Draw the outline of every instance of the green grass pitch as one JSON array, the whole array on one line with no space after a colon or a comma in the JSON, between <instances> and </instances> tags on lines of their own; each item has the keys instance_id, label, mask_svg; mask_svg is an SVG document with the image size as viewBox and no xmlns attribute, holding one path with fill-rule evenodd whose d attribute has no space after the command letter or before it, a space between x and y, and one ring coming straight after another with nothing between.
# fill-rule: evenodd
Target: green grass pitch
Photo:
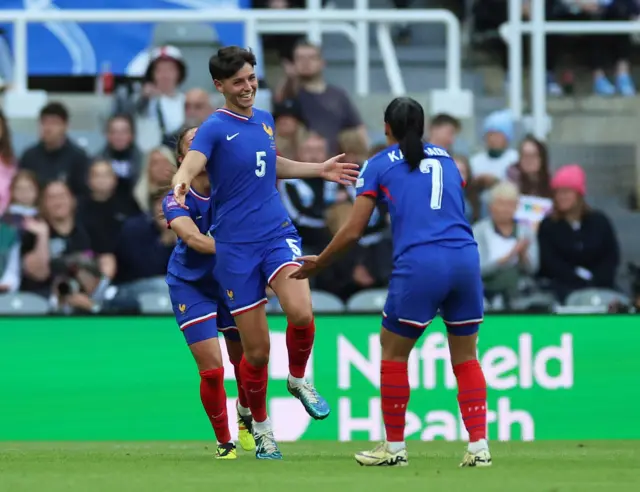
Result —
<instances>
[{"instance_id":1,"label":"green grass pitch","mask_svg":"<svg viewBox=\"0 0 640 492\"><path fill-rule=\"evenodd\" d=\"M457 467L464 450L463 443L425 442L409 442L409 466L405 468L363 468L353 460L353 452L368 448L368 443L303 442L282 444L281 448L285 458L282 462L257 461L253 454L240 451L237 461L216 461L213 457L213 446L202 442L126 442L122 443L62 442L31 443L19 442L0 442L0 492L150 492L231 491L264 492L407 492L411 491L442 492L610 492L640 492L640 441L557 442L541 441L530 443L492 443L493 467L484 469L461 469Z\"/></svg>"}]
</instances>

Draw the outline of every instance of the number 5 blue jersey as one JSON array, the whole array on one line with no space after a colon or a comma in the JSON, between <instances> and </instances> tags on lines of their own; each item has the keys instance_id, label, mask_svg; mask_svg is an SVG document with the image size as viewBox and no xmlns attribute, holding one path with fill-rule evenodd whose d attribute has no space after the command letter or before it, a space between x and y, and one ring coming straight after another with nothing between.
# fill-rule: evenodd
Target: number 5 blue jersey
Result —
<instances>
[{"instance_id":1,"label":"number 5 blue jersey","mask_svg":"<svg viewBox=\"0 0 640 492\"><path fill-rule=\"evenodd\" d=\"M273 117L267 112L255 109L251 118L223 109L218 109L197 131L190 149L200 152L208 158L206 169L210 180L215 214L212 232L217 242L250 243L274 239L291 231L292 225L276 187L276 151Z\"/></svg>"},{"instance_id":2,"label":"number 5 blue jersey","mask_svg":"<svg viewBox=\"0 0 640 492\"><path fill-rule=\"evenodd\" d=\"M425 143L425 156L418 169L412 171L404 159L398 145L396 144L379 153L364 163L356 184L357 196L370 196L387 203L391 219L394 261L413 246L433 243L456 248L475 243L470 225L465 217L464 200L464 184L460 173L454 161L444 149Z\"/></svg>"}]
</instances>

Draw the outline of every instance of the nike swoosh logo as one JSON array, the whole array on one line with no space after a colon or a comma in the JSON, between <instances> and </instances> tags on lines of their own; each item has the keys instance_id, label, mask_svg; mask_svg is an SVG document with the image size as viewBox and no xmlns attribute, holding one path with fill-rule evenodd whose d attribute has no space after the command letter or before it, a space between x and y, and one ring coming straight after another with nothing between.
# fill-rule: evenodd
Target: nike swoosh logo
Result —
<instances>
[{"instance_id":1,"label":"nike swoosh logo","mask_svg":"<svg viewBox=\"0 0 640 492\"><path fill-rule=\"evenodd\" d=\"M202 218L202 216L198 216L197 215L196 220L198 220Z\"/></svg>"},{"instance_id":2,"label":"nike swoosh logo","mask_svg":"<svg viewBox=\"0 0 640 492\"><path fill-rule=\"evenodd\" d=\"M226 136L227 140L227 141L231 141L233 139L240 134L239 133L239 132L235 134L230 136L228 135Z\"/></svg>"}]
</instances>

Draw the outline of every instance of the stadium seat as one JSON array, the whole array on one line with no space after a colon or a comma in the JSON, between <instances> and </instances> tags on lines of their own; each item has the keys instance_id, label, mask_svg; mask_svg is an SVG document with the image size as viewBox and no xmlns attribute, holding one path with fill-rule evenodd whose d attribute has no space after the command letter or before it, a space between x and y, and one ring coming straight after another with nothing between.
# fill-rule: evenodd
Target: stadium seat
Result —
<instances>
[{"instance_id":1,"label":"stadium seat","mask_svg":"<svg viewBox=\"0 0 640 492\"><path fill-rule=\"evenodd\" d=\"M588 288L590 289L582 289L574 292L569 295L565 303L565 307L582 307L586 308L590 307L597 308L606 308L614 303L619 303L625 305L630 305L631 303L630 299L625 295L615 291L608 289Z\"/></svg>"},{"instance_id":2,"label":"stadium seat","mask_svg":"<svg viewBox=\"0 0 640 492\"><path fill-rule=\"evenodd\" d=\"M141 312L144 314L173 314L171 302L169 296L158 293L145 293L138 296Z\"/></svg>"},{"instance_id":3,"label":"stadium seat","mask_svg":"<svg viewBox=\"0 0 640 492\"><path fill-rule=\"evenodd\" d=\"M50 306L47 300L44 298L35 294L24 292L22 293L17 293L0 295L0 315L43 315L48 314L50 310Z\"/></svg>"},{"instance_id":4,"label":"stadium seat","mask_svg":"<svg viewBox=\"0 0 640 492\"><path fill-rule=\"evenodd\" d=\"M516 298L511 301L511 309L518 311L522 311L547 309L551 309L556 303L555 298L549 293L538 292L533 294Z\"/></svg>"},{"instance_id":5,"label":"stadium seat","mask_svg":"<svg viewBox=\"0 0 640 492\"><path fill-rule=\"evenodd\" d=\"M319 313L341 313L345 311L345 304L336 296L327 292L316 290L311 291L313 311Z\"/></svg>"},{"instance_id":6,"label":"stadium seat","mask_svg":"<svg viewBox=\"0 0 640 492\"><path fill-rule=\"evenodd\" d=\"M68 132L71 140L81 147L90 155L95 155L100 151L105 144L105 137L100 133L96 131L88 131L72 130Z\"/></svg>"},{"instance_id":7,"label":"stadium seat","mask_svg":"<svg viewBox=\"0 0 640 492\"><path fill-rule=\"evenodd\" d=\"M212 25L201 23L181 23L160 23L155 26L153 36L153 46L171 45L180 49L185 60L188 60L189 67L203 67L198 69L191 69L187 71L187 76L182 88L187 90L196 87L210 87L211 83L209 72L203 68L208 66L209 59L214 49L220 46L217 33Z\"/></svg>"},{"instance_id":8,"label":"stadium seat","mask_svg":"<svg viewBox=\"0 0 640 492\"><path fill-rule=\"evenodd\" d=\"M347 303L347 311L352 312L380 312L384 307L387 296L387 289L370 289L358 293L351 297Z\"/></svg>"}]
</instances>

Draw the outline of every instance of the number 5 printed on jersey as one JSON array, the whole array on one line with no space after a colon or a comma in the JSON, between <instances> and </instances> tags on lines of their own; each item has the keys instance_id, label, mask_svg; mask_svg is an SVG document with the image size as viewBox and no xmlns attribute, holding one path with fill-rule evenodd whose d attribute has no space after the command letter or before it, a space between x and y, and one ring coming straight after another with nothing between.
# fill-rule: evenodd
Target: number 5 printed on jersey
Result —
<instances>
[{"instance_id":1,"label":"number 5 printed on jersey","mask_svg":"<svg viewBox=\"0 0 640 492\"><path fill-rule=\"evenodd\" d=\"M419 167L420 171L425 174L431 174L432 183L431 190L430 208L433 210L441 210L443 190L443 179L442 166L439 160L431 158L421 160Z\"/></svg>"},{"instance_id":2,"label":"number 5 printed on jersey","mask_svg":"<svg viewBox=\"0 0 640 492\"><path fill-rule=\"evenodd\" d=\"M293 260L294 260L299 257L302 256L302 251L298 245L297 244L297 240L292 238L287 238L286 240L287 244L293 253Z\"/></svg>"},{"instance_id":3,"label":"number 5 printed on jersey","mask_svg":"<svg viewBox=\"0 0 640 492\"><path fill-rule=\"evenodd\" d=\"M265 176L266 172L266 163L264 159L264 158L268 154L264 151L259 151L257 152L256 153L256 165L257 169L255 171L256 176L260 178Z\"/></svg>"}]
</instances>

